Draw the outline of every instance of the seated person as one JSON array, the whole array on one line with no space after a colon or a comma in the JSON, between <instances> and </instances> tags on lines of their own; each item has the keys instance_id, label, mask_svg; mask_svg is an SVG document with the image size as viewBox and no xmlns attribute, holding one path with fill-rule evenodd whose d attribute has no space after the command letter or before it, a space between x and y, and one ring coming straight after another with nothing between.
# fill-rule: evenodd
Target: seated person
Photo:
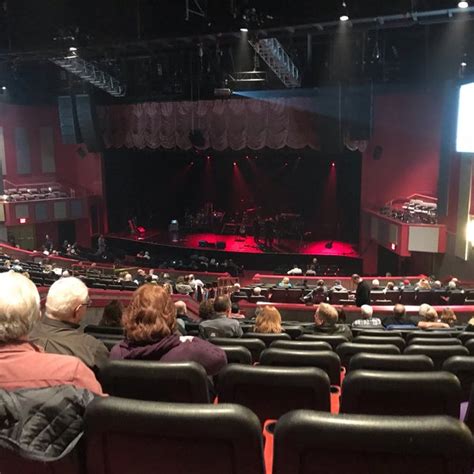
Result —
<instances>
[{"instance_id":1,"label":"seated person","mask_svg":"<svg viewBox=\"0 0 474 474\"><path fill-rule=\"evenodd\" d=\"M89 334L85 334L80 328L80 324L85 315L90 302L88 289L83 282L73 276L56 281L49 289L46 301L45 315L41 321L36 324L30 336L32 341L42 347L46 352L58 354L76 356L91 368L103 366L108 360L109 352L103 343Z\"/></svg>"},{"instance_id":2,"label":"seated person","mask_svg":"<svg viewBox=\"0 0 474 474\"><path fill-rule=\"evenodd\" d=\"M241 286L239 283L235 283L232 288L232 292L231 299L233 301L237 301L241 299L247 299L248 297L247 293L243 291L241 291Z\"/></svg>"},{"instance_id":3,"label":"seated person","mask_svg":"<svg viewBox=\"0 0 474 474\"><path fill-rule=\"evenodd\" d=\"M214 301L214 312L211 318L200 323L199 328L201 336L205 338L216 337L242 337L243 332L238 321L231 319L231 300L226 296L218 296Z\"/></svg>"},{"instance_id":4,"label":"seated person","mask_svg":"<svg viewBox=\"0 0 474 474\"><path fill-rule=\"evenodd\" d=\"M393 315L387 317L382 320L383 327L396 326L408 326L415 327L415 322L406 315L405 305L400 304L395 304L393 311Z\"/></svg>"},{"instance_id":5,"label":"seated person","mask_svg":"<svg viewBox=\"0 0 474 474\"><path fill-rule=\"evenodd\" d=\"M310 265L306 271L305 275L308 276L316 276L316 269L314 265Z\"/></svg>"},{"instance_id":6,"label":"seated person","mask_svg":"<svg viewBox=\"0 0 474 474\"><path fill-rule=\"evenodd\" d=\"M284 277L281 282L278 283L278 287L281 288L292 288L292 286L288 277Z\"/></svg>"},{"instance_id":7,"label":"seated person","mask_svg":"<svg viewBox=\"0 0 474 474\"><path fill-rule=\"evenodd\" d=\"M435 309L430 305L421 305L420 308L419 314L422 318L418 323L418 327L422 329L448 329L449 325L440 321L437 313Z\"/></svg>"},{"instance_id":8,"label":"seated person","mask_svg":"<svg viewBox=\"0 0 474 474\"><path fill-rule=\"evenodd\" d=\"M231 318L234 319L245 319L246 316L244 314L240 313L240 308L238 303L232 303L231 310Z\"/></svg>"},{"instance_id":9,"label":"seated person","mask_svg":"<svg viewBox=\"0 0 474 474\"><path fill-rule=\"evenodd\" d=\"M362 305L360 309L361 311L361 318L355 320L352 324L353 327L382 327L382 323L380 319L373 317L373 310L372 306L368 305Z\"/></svg>"},{"instance_id":10,"label":"seated person","mask_svg":"<svg viewBox=\"0 0 474 474\"><path fill-rule=\"evenodd\" d=\"M259 309L256 315L255 324L253 331L257 333L276 333L278 334L283 332L281 321L281 316L279 311L273 306L264 306Z\"/></svg>"},{"instance_id":11,"label":"seated person","mask_svg":"<svg viewBox=\"0 0 474 474\"><path fill-rule=\"evenodd\" d=\"M110 355L111 359L144 360L153 360L167 362L193 361L203 365L208 375L215 375L226 365L227 361L225 353L221 348L195 337L189 336L181 336L176 333L176 309L168 293L161 287L157 285L142 285L133 295L129 305L125 311L123 320L125 339L113 347Z\"/></svg>"},{"instance_id":12,"label":"seated person","mask_svg":"<svg viewBox=\"0 0 474 474\"><path fill-rule=\"evenodd\" d=\"M187 306L185 302L180 300L174 303L176 310L176 317L184 322L195 322L195 320L194 320L187 315Z\"/></svg>"},{"instance_id":13,"label":"seated person","mask_svg":"<svg viewBox=\"0 0 474 474\"><path fill-rule=\"evenodd\" d=\"M338 313L335 307L327 303L320 303L319 306L314 315L315 324L309 327L308 326L309 331L315 334L321 333L319 334L341 335L346 337L350 341L353 337L351 329L346 324L338 324Z\"/></svg>"},{"instance_id":14,"label":"seated person","mask_svg":"<svg viewBox=\"0 0 474 474\"><path fill-rule=\"evenodd\" d=\"M122 327L122 322L123 304L119 301L114 299L109 302L104 308L103 312L102 317L99 323L99 326L111 327Z\"/></svg>"},{"instance_id":15,"label":"seated person","mask_svg":"<svg viewBox=\"0 0 474 474\"><path fill-rule=\"evenodd\" d=\"M292 269L287 272L288 275L302 275L303 273L302 269L298 267L299 266L295 264Z\"/></svg>"},{"instance_id":16,"label":"seated person","mask_svg":"<svg viewBox=\"0 0 474 474\"><path fill-rule=\"evenodd\" d=\"M211 319L214 313L214 299L209 299L201 302L199 306L198 314L201 321Z\"/></svg>"},{"instance_id":17,"label":"seated person","mask_svg":"<svg viewBox=\"0 0 474 474\"><path fill-rule=\"evenodd\" d=\"M445 307L442 311L441 318L441 323L447 324L450 328L455 326L457 321L457 317L453 310L449 307Z\"/></svg>"},{"instance_id":18,"label":"seated person","mask_svg":"<svg viewBox=\"0 0 474 474\"><path fill-rule=\"evenodd\" d=\"M347 292L347 290L342 284L340 280L335 280L333 286L329 288L328 292Z\"/></svg>"},{"instance_id":19,"label":"seated person","mask_svg":"<svg viewBox=\"0 0 474 474\"><path fill-rule=\"evenodd\" d=\"M376 291L380 291L384 288L382 288L378 279L373 279L371 285L371 290Z\"/></svg>"},{"instance_id":20,"label":"seated person","mask_svg":"<svg viewBox=\"0 0 474 474\"><path fill-rule=\"evenodd\" d=\"M250 302L256 302L263 301L267 301L267 299L261 294L262 292L262 288L258 287L254 287L256 288L253 288L251 297L250 298Z\"/></svg>"},{"instance_id":21,"label":"seated person","mask_svg":"<svg viewBox=\"0 0 474 474\"><path fill-rule=\"evenodd\" d=\"M40 317L40 298L36 287L31 281L19 274L9 272L0 274L0 388L7 390L12 390L32 388L43 388L64 385L69 385L89 390L95 394L102 395L102 389L93 372L82 362L76 357L69 355L62 355L46 353L39 347L29 341L28 335L33 327Z\"/></svg>"},{"instance_id":22,"label":"seated person","mask_svg":"<svg viewBox=\"0 0 474 474\"><path fill-rule=\"evenodd\" d=\"M389 291L398 291L398 288L395 287L395 283L393 281L389 281L386 286L384 290L383 289L384 293L387 293Z\"/></svg>"},{"instance_id":23,"label":"seated person","mask_svg":"<svg viewBox=\"0 0 474 474\"><path fill-rule=\"evenodd\" d=\"M192 288L189 284L186 277L180 276L177 279L175 287L177 293L185 295L189 295L193 293L193 289Z\"/></svg>"}]
</instances>

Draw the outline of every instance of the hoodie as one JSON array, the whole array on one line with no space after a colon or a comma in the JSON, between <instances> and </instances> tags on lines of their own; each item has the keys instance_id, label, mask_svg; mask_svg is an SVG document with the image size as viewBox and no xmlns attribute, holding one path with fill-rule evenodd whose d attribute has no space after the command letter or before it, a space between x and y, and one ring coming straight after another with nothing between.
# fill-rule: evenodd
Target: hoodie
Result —
<instances>
[{"instance_id":1,"label":"hoodie","mask_svg":"<svg viewBox=\"0 0 474 474\"><path fill-rule=\"evenodd\" d=\"M172 334L159 340L145 343L139 343L126 340L122 341L113 347L110 354L110 358L114 360L122 359L129 360L152 360L164 362L178 362L193 361L201 364L210 376L217 374L227 363L226 353L219 347L201 339L190 336L180 336L176 334Z\"/></svg>"}]
</instances>

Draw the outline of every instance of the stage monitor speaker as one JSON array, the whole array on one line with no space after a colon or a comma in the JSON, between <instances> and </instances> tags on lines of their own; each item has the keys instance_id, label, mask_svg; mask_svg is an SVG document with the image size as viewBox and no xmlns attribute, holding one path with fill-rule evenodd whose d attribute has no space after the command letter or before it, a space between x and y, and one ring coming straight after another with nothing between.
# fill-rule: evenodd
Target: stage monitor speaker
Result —
<instances>
[{"instance_id":1,"label":"stage monitor speaker","mask_svg":"<svg viewBox=\"0 0 474 474\"><path fill-rule=\"evenodd\" d=\"M216 248L220 250L225 250L226 246L226 243L223 241L218 241L216 244Z\"/></svg>"},{"instance_id":2,"label":"stage monitor speaker","mask_svg":"<svg viewBox=\"0 0 474 474\"><path fill-rule=\"evenodd\" d=\"M200 240L198 243L198 246L201 248L207 248L208 246L208 242L204 240Z\"/></svg>"},{"instance_id":3,"label":"stage monitor speaker","mask_svg":"<svg viewBox=\"0 0 474 474\"><path fill-rule=\"evenodd\" d=\"M78 121L75 102L73 97L69 96L58 96L58 107L62 140L63 144L77 144L82 142Z\"/></svg>"},{"instance_id":4,"label":"stage monitor speaker","mask_svg":"<svg viewBox=\"0 0 474 474\"><path fill-rule=\"evenodd\" d=\"M90 96L85 94L81 95L76 95L76 102L78 122L83 141L89 152L101 152L103 149L103 142L100 134L95 106Z\"/></svg>"}]
</instances>

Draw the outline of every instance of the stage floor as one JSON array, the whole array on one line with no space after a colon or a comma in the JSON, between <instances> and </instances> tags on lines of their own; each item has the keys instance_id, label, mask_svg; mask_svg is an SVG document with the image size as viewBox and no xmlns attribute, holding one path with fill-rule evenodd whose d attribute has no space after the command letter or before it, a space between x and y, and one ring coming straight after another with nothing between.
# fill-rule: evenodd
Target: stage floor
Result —
<instances>
[{"instance_id":1,"label":"stage floor","mask_svg":"<svg viewBox=\"0 0 474 474\"><path fill-rule=\"evenodd\" d=\"M351 244L338 241L317 241L309 242L289 239L275 240L272 249L265 248L262 240L258 246L252 236L243 237L234 235L225 235L209 233L182 234L178 234L178 238L173 239L169 232L165 231L149 231L141 237L130 235L129 233L109 234L108 237L168 246L172 247L204 250L206 247L199 247L199 241L205 241L211 245L206 248L207 250L252 254L290 254L345 257L356 258L360 257L356 249ZM225 249L216 249L216 242L225 242ZM330 242L333 245L328 249Z\"/></svg>"}]
</instances>

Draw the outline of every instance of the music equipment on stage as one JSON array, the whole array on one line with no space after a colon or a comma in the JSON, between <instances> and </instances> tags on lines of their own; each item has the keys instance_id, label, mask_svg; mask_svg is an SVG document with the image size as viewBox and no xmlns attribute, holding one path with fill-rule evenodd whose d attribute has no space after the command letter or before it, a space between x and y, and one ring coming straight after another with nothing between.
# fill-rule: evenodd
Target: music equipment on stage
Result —
<instances>
[{"instance_id":1,"label":"music equipment on stage","mask_svg":"<svg viewBox=\"0 0 474 474\"><path fill-rule=\"evenodd\" d=\"M225 250L226 246L226 243L223 241L218 241L216 244L216 248L220 250Z\"/></svg>"}]
</instances>

